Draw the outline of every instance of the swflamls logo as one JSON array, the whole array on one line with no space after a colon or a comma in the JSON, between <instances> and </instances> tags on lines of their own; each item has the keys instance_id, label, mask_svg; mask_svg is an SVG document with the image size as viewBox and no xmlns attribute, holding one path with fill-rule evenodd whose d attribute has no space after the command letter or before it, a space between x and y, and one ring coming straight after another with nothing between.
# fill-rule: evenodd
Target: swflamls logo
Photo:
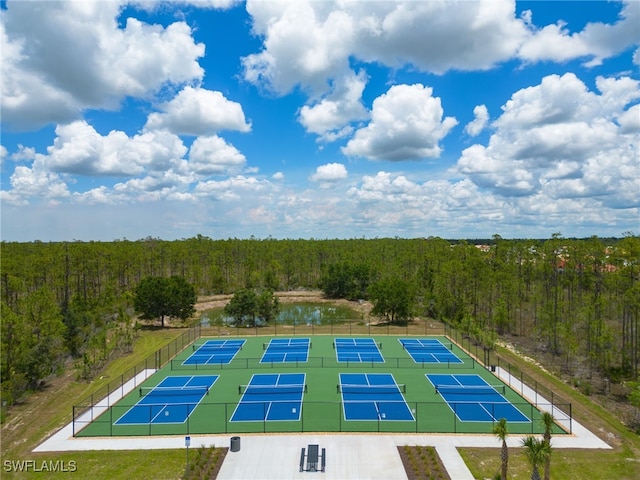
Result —
<instances>
[{"instance_id":1,"label":"swflamls logo","mask_svg":"<svg viewBox=\"0 0 640 480\"><path fill-rule=\"evenodd\" d=\"M3 468L5 472L57 472L77 472L77 464L75 460L66 461L60 460L3 460Z\"/></svg>"}]
</instances>

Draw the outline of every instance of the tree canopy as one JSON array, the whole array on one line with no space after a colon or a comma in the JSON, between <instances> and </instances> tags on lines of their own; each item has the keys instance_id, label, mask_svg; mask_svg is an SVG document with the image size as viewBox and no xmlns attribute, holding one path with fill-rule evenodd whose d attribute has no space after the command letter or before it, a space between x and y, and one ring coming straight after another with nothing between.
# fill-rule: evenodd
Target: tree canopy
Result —
<instances>
[{"instance_id":1,"label":"tree canopy","mask_svg":"<svg viewBox=\"0 0 640 480\"><path fill-rule=\"evenodd\" d=\"M185 320L192 316L195 312L194 306L197 300L195 289L183 277L173 276L168 278L158 277L149 277L143 278L135 289L134 306L136 312L140 314L140 318L148 320L159 319L163 328L165 325L165 317L174 318Z\"/></svg>"},{"instance_id":2,"label":"tree canopy","mask_svg":"<svg viewBox=\"0 0 640 480\"><path fill-rule=\"evenodd\" d=\"M369 298L373 303L373 307L371 313L376 316L382 318L391 323L406 324L412 317L412 313L414 301L413 287L409 282L399 278L385 278L373 284L369 289Z\"/></svg>"},{"instance_id":3,"label":"tree canopy","mask_svg":"<svg viewBox=\"0 0 640 480\"><path fill-rule=\"evenodd\" d=\"M252 289L243 288L236 291L231 299L224 308L224 314L231 316L238 325L255 326L257 316L266 322L273 321L279 312L279 302L278 298L274 296L272 290L264 290L259 295Z\"/></svg>"}]
</instances>

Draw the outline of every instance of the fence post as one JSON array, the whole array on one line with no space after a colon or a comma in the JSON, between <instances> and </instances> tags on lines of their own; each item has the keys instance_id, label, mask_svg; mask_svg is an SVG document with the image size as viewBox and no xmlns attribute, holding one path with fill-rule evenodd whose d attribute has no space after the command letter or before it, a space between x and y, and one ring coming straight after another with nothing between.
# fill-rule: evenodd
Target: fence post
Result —
<instances>
[{"instance_id":1,"label":"fence post","mask_svg":"<svg viewBox=\"0 0 640 480\"><path fill-rule=\"evenodd\" d=\"M572 405L573 404L569 403L569 433L572 434Z\"/></svg>"}]
</instances>

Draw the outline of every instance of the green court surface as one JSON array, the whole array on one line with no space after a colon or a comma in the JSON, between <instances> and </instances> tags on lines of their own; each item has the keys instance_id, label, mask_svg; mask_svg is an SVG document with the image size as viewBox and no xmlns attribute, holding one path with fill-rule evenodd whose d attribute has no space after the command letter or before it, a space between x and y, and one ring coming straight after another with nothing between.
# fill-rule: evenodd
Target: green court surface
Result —
<instances>
[{"instance_id":1,"label":"green court surface","mask_svg":"<svg viewBox=\"0 0 640 480\"><path fill-rule=\"evenodd\" d=\"M287 347L278 347L261 362L272 339L281 344L286 337L232 337L235 346L241 338L241 350L220 356L197 348L207 342L216 348L225 337L203 337L187 347L166 365L114 405L98 404L90 408L77 408L82 414L74 414L74 433L78 437L205 434L265 432L399 432L422 433L490 433L497 419L478 421L461 420L469 415L456 415L457 410L479 409L489 416L501 410L492 403L483 401L482 392L459 396L453 402L437 392L427 376L467 378L478 376L487 384L498 387L502 397L500 402L509 403L519 411L527 421L509 422L509 433L538 434L544 431L539 410L503 383L491 372L444 336L378 336L316 335L296 338L309 338L308 356L300 355L300 342L295 342L294 354L278 356L278 352L287 353ZM301 412L294 412L293 420L231 421L247 386L258 378L303 372L305 381ZM376 378L374 374L390 374L400 390L413 419L397 421L380 415L375 418L356 419L345 413L340 385L340 374L362 374L365 379ZM192 376L196 382L200 376L216 379L207 391L197 395L197 403L189 404L189 395L183 403L179 391L157 389L166 396L149 397L150 388L160 384L186 384ZM404 348L399 339L418 338L429 342L440 340L447 352L419 354ZM374 348L367 343L352 342L356 345L364 345L359 356L358 347L341 349L349 339L373 339ZM380 396L378 401L363 397L363 402L374 402L375 411L385 403L385 389L370 389ZM251 407L269 409L280 402L277 391L271 400ZM134 423L121 420L132 417L130 410L138 402ZM383 358L382 363L371 351L377 349ZM567 433L557 426L553 434ZM181 377L173 381L167 381L167 377ZM392 401L403 401L395 394ZM172 423L171 418L181 419ZM251 401L248 395L243 401Z\"/></svg>"}]
</instances>

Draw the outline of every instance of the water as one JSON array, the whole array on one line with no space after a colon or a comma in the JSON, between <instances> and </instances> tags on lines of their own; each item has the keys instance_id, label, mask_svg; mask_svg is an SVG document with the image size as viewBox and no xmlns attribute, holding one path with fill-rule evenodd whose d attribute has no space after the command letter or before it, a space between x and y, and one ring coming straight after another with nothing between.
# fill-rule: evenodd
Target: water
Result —
<instances>
[{"instance_id":1,"label":"water","mask_svg":"<svg viewBox=\"0 0 640 480\"><path fill-rule=\"evenodd\" d=\"M281 325L327 325L340 323L349 320L356 320L361 317L360 313L349 307L332 305L321 303L280 303L280 312L276 319L276 324ZM234 322L233 318L226 316L221 308L202 311L201 320L201 326L222 325L232 325ZM266 324L260 319L256 319L256 325L262 325Z\"/></svg>"}]
</instances>

